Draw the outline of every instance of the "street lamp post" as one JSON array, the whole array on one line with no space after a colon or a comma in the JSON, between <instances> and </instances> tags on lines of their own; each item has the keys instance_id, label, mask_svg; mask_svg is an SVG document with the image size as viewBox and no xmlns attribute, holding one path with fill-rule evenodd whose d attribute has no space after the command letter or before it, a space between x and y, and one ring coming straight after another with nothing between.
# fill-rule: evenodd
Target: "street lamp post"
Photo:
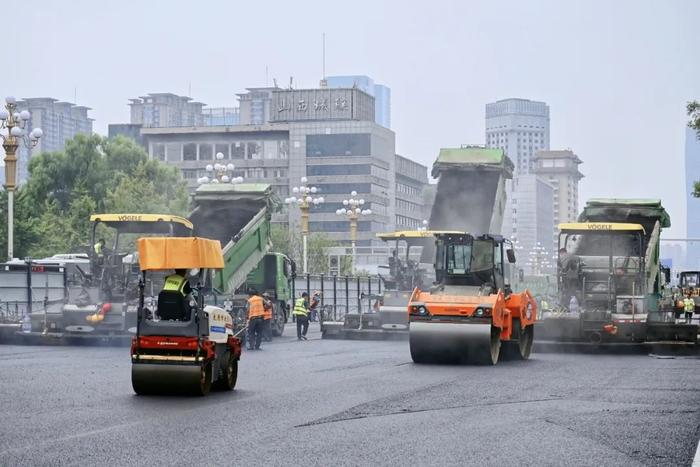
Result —
<instances>
[{"instance_id":1,"label":"street lamp post","mask_svg":"<svg viewBox=\"0 0 700 467\"><path fill-rule=\"evenodd\" d=\"M352 254L352 271L355 272L356 258L356 246L357 238L358 220L360 216L369 215L373 212L369 209L363 209L362 207L365 203L365 199L357 199L357 192L353 190L351 193L351 198L343 200L344 208L336 210L336 215L346 217L350 222L350 234Z\"/></svg>"},{"instance_id":2,"label":"street lamp post","mask_svg":"<svg viewBox=\"0 0 700 467\"><path fill-rule=\"evenodd\" d=\"M324 203L325 199L321 196L317 197L312 196L320 192L318 188L314 186L309 187L307 177L300 177L301 184L292 188L292 193L295 195L285 199L285 203L289 205L298 205L301 215L302 245L303 271L305 275L308 271L307 240L309 232L309 211L312 206L317 206Z\"/></svg>"},{"instance_id":3,"label":"street lamp post","mask_svg":"<svg viewBox=\"0 0 700 467\"><path fill-rule=\"evenodd\" d=\"M230 183L235 184L243 182L243 177L233 177L233 172L235 168L235 165L231 163L226 164L218 162L211 164L206 165L205 169L209 175L198 178L198 183L200 184L215 183L213 184L222 183ZM220 152L215 155L217 161L220 161L224 159L224 154Z\"/></svg>"},{"instance_id":4,"label":"street lamp post","mask_svg":"<svg viewBox=\"0 0 700 467\"><path fill-rule=\"evenodd\" d=\"M16 152L22 142L29 150L36 146L43 133L40 128L34 128L27 136L26 131L27 122L30 118L30 113L26 110L17 113L17 106L15 97L7 97L5 107L0 109L0 130L7 129L6 134L0 132L3 141L2 145L5 152L5 186L8 197L8 230L7 237L8 259L12 261L14 254L14 191L16 187L16 173L17 161Z\"/></svg>"}]
</instances>

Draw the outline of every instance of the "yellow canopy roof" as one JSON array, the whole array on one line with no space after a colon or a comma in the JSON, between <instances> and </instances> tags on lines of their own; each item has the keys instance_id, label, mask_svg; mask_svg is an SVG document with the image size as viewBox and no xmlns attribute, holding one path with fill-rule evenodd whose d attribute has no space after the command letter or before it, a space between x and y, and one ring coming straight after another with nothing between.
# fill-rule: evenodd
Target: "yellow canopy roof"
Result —
<instances>
[{"instance_id":1,"label":"yellow canopy roof","mask_svg":"<svg viewBox=\"0 0 700 467\"><path fill-rule=\"evenodd\" d=\"M559 229L562 231L603 231L601 232L610 231L641 231L644 233L643 225L631 223L617 223L595 222L584 222L582 223L563 223L559 224Z\"/></svg>"},{"instance_id":2,"label":"yellow canopy roof","mask_svg":"<svg viewBox=\"0 0 700 467\"><path fill-rule=\"evenodd\" d=\"M195 268L220 269L224 267L221 245L219 241L196 237L145 237L138 239L138 246L140 269L144 270L190 269Z\"/></svg>"},{"instance_id":3,"label":"yellow canopy roof","mask_svg":"<svg viewBox=\"0 0 700 467\"><path fill-rule=\"evenodd\" d=\"M437 231L429 230L421 231L415 230L417 231L406 230L408 231L400 231L384 233L380 233L376 234L377 237L385 241L389 240L393 240L407 238L407 239L418 238L423 238L432 237L437 234L459 234L465 232L457 231Z\"/></svg>"}]
</instances>

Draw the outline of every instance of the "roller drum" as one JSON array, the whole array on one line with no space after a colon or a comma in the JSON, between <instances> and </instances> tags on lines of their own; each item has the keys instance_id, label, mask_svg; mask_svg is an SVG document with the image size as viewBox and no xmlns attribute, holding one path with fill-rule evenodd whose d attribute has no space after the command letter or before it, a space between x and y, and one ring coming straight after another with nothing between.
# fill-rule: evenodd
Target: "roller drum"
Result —
<instances>
[{"instance_id":1,"label":"roller drum","mask_svg":"<svg viewBox=\"0 0 700 467\"><path fill-rule=\"evenodd\" d=\"M211 363L200 365L185 365L132 363L132 386L135 392L140 395L205 395L210 391L212 378Z\"/></svg>"},{"instance_id":2,"label":"roller drum","mask_svg":"<svg viewBox=\"0 0 700 467\"><path fill-rule=\"evenodd\" d=\"M500 330L489 324L418 322L411 322L409 329L409 340L411 355L414 362L419 363L463 363L493 365L497 363L500 351Z\"/></svg>"}]
</instances>

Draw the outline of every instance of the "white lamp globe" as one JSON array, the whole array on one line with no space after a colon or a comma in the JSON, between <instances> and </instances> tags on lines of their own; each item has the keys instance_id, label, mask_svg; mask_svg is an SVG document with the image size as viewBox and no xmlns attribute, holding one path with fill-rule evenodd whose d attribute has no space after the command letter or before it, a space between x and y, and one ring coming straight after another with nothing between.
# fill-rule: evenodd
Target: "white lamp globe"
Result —
<instances>
[{"instance_id":1,"label":"white lamp globe","mask_svg":"<svg viewBox=\"0 0 700 467\"><path fill-rule=\"evenodd\" d=\"M348 209L346 212L346 213L348 216L352 216L353 212L352 209Z\"/></svg>"},{"instance_id":2,"label":"white lamp globe","mask_svg":"<svg viewBox=\"0 0 700 467\"><path fill-rule=\"evenodd\" d=\"M301 205L304 203L304 199L303 198L299 198L297 201L298 204Z\"/></svg>"},{"instance_id":3,"label":"white lamp globe","mask_svg":"<svg viewBox=\"0 0 700 467\"><path fill-rule=\"evenodd\" d=\"M319 200L317 199L313 199L313 201L312 201L314 205L318 205L319 204Z\"/></svg>"},{"instance_id":4,"label":"white lamp globe","mask_svg":"<svg viewBox=\"0 0 700 467\"><path fill-rule=\"evenodd\" d=\"M229 176L225 175L224 174L221 178L221 181L225 183L228 183L230 180Z\"/></svg>"},{"instance_id":5,"label":"white lamp globe","mask_svg":"<svg viewBox=\"0 0 700 467\"><path fill-rule=\"evenodd\" d=\"M217 184L219 183L219 180L215 178L214 177L211 181L212 183Z\"/></svg>"},{"instance_id":6,"label":"white lamp globe","mask_svg":"<svg viewBox=\"0 0 700 467\"><path fill-rule=\"evenodd\" d=\"M39 139L43 136L43 132L40 127L39 129L38 127L33 129L30 135L33 139ZM0 118L1 120L1 116Z\"/></svg>"},{"instance_id":7,"label":"white lamp globe","mask_svg":"<svg viewBox=\"0 0 700 467\"><path fill-rule=\"evenodd\" d=\"M9 116L9 112L5 109L0 109L0 120L7 120Z\"/></svg>"},{"instance_id":8,"label":"white lamp globe","mask_svg":"<svg viewBox=\"0 0 700 467\"><path fill-rule=\"evenodd\" d=\"M343 200L343 204L344 206L348 206L349 205L349 201L347 200Z\"/></svg>"},{"instance_id":9,"label":"white lamp globe","mask_svg":"<svg viewBox=\"0 0 700 467\"><path fill-rule=\"evenodd\" d=\"M351 192L351 196L357 196L357 192L354 190L352 191Z\"/></svg>"},{"instance_id":10,"label":"white lamp globe","mask_svg":"<svg viewBox=\"0 0 700 467\"><path fill-rule=\"evenodd\" d=\"M22 136L23 132L24 131L20 128L16 126L11 128L11 135L15 137L19 137Z\"/></svg>"},{"instance_id":11,"label":"white lamp globe","mask_svg":"<svg viewBox=\"0 0 700 467\"><path fill-rule=\"evenodd\" d=\"M312 202L312 198L309 196L308 195L305 199L305 200L307 203L311 203Z\"/></svg>"},{"instance_id":12,"label":"white lamp globe","mask_svg":"<svg viewBox=\"0 0 700 467\"><path fill-rule=\"evenodd\" d=\"M317 187L311 187L310 190L310 192L315 194L317 191Z\"/></svg>"},{"instance_id":13,"label":"white lamp globe","mask_svg":"<svg viewBox=\"0 0 700 467\"><path fill-rule=\"evenodd\" d=\"M293 187L292 191L294 194L298 194L299 192L299 188L297 187Z\"/></svg>"},{"instance_id":14,"label":"white lamp globe","mask_svg":"<svg viewBox=\"0 0 700 467\"><path fill-rule=\"evenodd\" d=\"M235 169L235 165L233 163L229 163L230 164L227 164L226 168L228 169L226 170L233 171Z\"/></svg>"},{"instance_id":15,"label":"white lamp globe","mask_svg":"<svg viewBox=\"0 0 700 467\"><path fill-rule=\"evenodd\" d=\"M308 178L304 176L300 178L301 182L302 183L306 183L308 182Z\"/></svg>"},{"instance_id":16,"label":"white lamp globe","mask_svg":"<svg viewBox=\"0 0 700 467\"><path fill-rule=\"evenodd\" d=\"M16 100L14 96L7 96L5 100L7 104L11 104L12 105L16 103Z\"/></svg>"},{"instance_id":17,"label":"white lamp globe","mask_svg":"<svg viewBox=\"0 0 700 467\"><path fill-rule=\"evenodd\" d=\"M201 179L202 182L200 183L209 183L209 178L207 176L203 176Z\"/></svg>"},{"instance_id":18,"label":"white lamp globe","mask_svg":"<svg viewBox=\"0 0 700 467\"><path fill-rule=\"evenodd\" d=\"M206 171L210 172L213 171L214 168L212 164L207 164L205 168L206 170Z\"/></svg>"},{"instance_id":19,"label":"white lamp globe","mask_svg":"<svg viewBox=\"0 0 700 467\"><path fill-rule=\"evenodd\" d=\"M370 209L365 210L367 211L367 215L371 215L372 214L372 210Z\"/></svg>"},{"instance_id":20,"label":"white lamp globe","mask_svg":"<svg viewBox=\"0 0 700 467\"><path fill-rule=\"evenodd\" d=\"M26 110L24 110L20 112L20 118L25 121L30 119L30 112Z\"/></svg>"},{"instance_id":21,"label":"white lamp globe","mask_svg":"<svg viewBox=\"0 0 700 467\"><path fill-rule=\"evenodd\" d=\"M222 160L224 158L224 154L221 152L217 152L216 155L216 159L218 160Z\"/></svg>"},{"instance_id":22,"label":"white lamp globe","mask_svg":"<svg viewBox=\"0 0 700 467\"><path fill-rule=\"evenodd\" d=\"M365 204L365 200L364 199L360 199L359 202L360 205L364 205Z\"/></svg>"},{"instance_id":23,"label":"white lamp globe","mask_svg":"<svg viewBox=\"0 0 700 467\"><path fill-rule=\"evenodd\" d=\"M318 198L320 203L324 203L325 202L325 198L324 197L320 197Z\"/></svg>"}]
</instances>

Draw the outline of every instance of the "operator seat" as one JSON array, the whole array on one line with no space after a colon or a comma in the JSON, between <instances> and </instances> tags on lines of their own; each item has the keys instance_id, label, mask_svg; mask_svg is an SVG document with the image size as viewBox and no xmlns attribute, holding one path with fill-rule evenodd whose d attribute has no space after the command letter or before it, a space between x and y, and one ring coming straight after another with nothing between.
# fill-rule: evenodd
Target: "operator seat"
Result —
<instances>
[{"instance_id":1,"label":"operator seat","mask_svg":"<svg viewBox=\"0 0 700 467\"><path fill-rule=\"evenodd\" d=\"M174 320L185 321L189 319L190 314L189 299L177 291L164 290L159 293L157 305L157 313L161 320Z\"/></svg>"}]
</instances>

